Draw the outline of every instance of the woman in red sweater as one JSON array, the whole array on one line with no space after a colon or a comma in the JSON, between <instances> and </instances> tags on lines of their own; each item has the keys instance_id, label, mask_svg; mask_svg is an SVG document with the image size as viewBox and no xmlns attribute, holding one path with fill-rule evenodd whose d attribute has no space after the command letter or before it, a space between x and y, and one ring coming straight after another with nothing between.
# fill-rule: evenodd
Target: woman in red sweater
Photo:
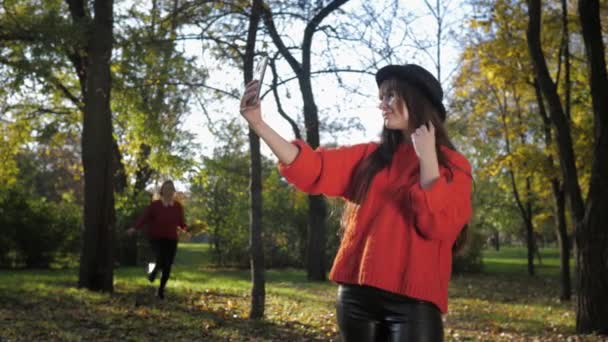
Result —
<instances>
[{"instance_id":1,"label":"woman in red sweater","mask_svg":"<svg viewBox=\"0 0 608 342\"><path fill-rule=\"evenodd\" d=\"M154 201L149 205L133 227L128 230L129 235L135 234L136 230L148 225L147 233L149 237L151 246L155 256L154 268L148 274L148 280L153 283L159 270L161 272L160 284L156 294L160 299L164 299L164 293L165 287L170 275L171 269L176 253L178 241L178 229L186 230L187 227L184 221L184 212L180 203L175 200L175 188L173 182L169 180L163 183L160 189L160 199Z\"/></svg>"},{"instance_id":2,"label":"woman in red sweater","mask_svg":"<svg viewBox=\"0 0 608 342\"><path fill-rule=\"evenodd\" d=\"M308 193L342 197L348 201L343 220L343 236L329 278L339 284L337 303L337 319L343 341L439 341L443 339L442 313L447 312L447 295L453 249L459 246L472 213L471 202L472 177L469 162L452 146L444 126L446 111L442 103L443 92L439 83L433 75L417 64L383 66L376 74L380 104L384 125L380 142L329 149L321 148L314 150L300 139L290 144L262 120L260 101L256 96L259 85L255 80L249 83L241 100L241 113L255 132L264 140L279 159L281 173L299 189Z\"/></svg>"}]
</instances>

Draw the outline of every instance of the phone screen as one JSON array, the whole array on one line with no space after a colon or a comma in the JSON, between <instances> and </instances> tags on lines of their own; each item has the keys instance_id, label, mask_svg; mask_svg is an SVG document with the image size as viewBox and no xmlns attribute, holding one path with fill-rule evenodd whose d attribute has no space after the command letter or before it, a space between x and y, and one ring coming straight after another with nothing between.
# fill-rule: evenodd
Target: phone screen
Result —
<instances>
[{"instance_id":1,"label":"phone screen","mask_svg":"<svg viewBox=\"0 0 608 342\"><path fill-rule=\"evenodd\" d=\"M256 99L259 99L260 94L263 83L264 77L268 62L268 57L262 57L262 58L256 66L254 70L253 79L260 81L259 82L258 91L256 95Z\"/></svg>"}]
</instances>

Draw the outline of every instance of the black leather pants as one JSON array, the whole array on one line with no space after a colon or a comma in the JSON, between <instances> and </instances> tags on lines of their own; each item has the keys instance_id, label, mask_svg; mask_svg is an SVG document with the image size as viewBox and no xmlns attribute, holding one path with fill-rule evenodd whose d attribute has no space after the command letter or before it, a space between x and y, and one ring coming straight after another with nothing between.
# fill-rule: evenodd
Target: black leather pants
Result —
<instances>
[{"instance_id":1,"label":"black leather pants","mask_svg":"<svg viewBox=\"0 0 608 342\"><path fill-rule=\"evenodd\" d=\"M343 342L361 342L384 341L398 342L405 341L443 341L443 326L441 314L438 308L432 303L403 296L368 286L344 285L338 287L337 310L337 318L341 336Z\"/></svg>"},{"instance_id":2,"label":"black leather pants","mask_svg":"<svg viewBox=\"0 0 608 342\"><path fill-rule=\"evenodd\" d=\"M155 266L151 273L154 273L153 278L155 278L156 274L159 270L162 272L159 290L159 295L164 297L164 290L170 276L171 270L176 254L178 241L171 239L150 239L150 243L155 256Z\"/></svg>"}]
</instances>

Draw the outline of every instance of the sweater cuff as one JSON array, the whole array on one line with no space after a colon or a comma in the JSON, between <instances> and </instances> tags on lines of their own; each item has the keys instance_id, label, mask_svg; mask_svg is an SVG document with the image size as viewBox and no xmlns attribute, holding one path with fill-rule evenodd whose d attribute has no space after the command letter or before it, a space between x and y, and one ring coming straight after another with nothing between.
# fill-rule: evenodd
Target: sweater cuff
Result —
<instances>
[{"instance_id":1,"label":"sweater cuff","mask_svg":"<svg viewBox=\"0 0 608 342\"><path fill-rule=\"evenodd\" d=\"M428 188L424 189L421 187L420 182L417 182L409 189L410 201L414 210L417 211L421 210L428 212L434 212L439 211L444 208L445 204L447 182L444 176L441 176L431 184Z\"/></svg>"},{"instance_id":2,"label":"sweater cuff","mask_svg":"<svg viewBox=\"0 0 608 342\"><path fill-rule=\"evenodd\" d=\"M312 170L317 170L320 168L319 161L311 147L305 142L299 139L298 139L291 142L291 143L299 148L299 152L295 159L290 164L286 164L282 162L279 162L279 171L287 180L297 186L306 186L312 184L315 180L315 175L311 172L306 172Z\"/></svg>"}]
</instances>

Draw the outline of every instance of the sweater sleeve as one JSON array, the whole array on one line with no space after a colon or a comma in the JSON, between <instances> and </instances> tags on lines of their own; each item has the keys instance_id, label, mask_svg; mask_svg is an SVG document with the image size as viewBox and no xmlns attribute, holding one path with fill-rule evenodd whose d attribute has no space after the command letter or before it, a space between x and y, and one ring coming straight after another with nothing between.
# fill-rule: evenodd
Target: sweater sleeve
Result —
<instances>
[{"instance_id":1,"label":"sweater sleeve","mask_svg":"<svg viewBox=\"0 0 608 342\"><path fill-rule=\"evenodd\" d=\"M187 230L188 228L187 224L185 222L184 213L184 209L182 205L178 203L179 207L179 222L178 226L184 230Z\"/></svg>"},{"instance_id":2,"label":"sweater sleeve","mask_svg":"<svg viewBox=\"0 0 608 342\"><path fill-rule=\"evenodd\" d=\"M314 150L305 142L301 140L296 140L292 143L299 147L299 153L294 161L290 164L279 163L279 170L282 175L299 190L312 194L323 194L329 196L344 196L348 186L351 177L356 165L368 155L376 145L372 143L335 148L319 148Z\"/></svg>"},{"instance_id":3,"label":"sweater sleeve","mask_svg":"<svg viewBox=\"0 0 608 342\"><path fill-rule=\"evenodd\" d=\"M140 217L139 217L134 225L134 228L139 229L140 229L145 225L149 224L151 220L152 216L153 208L152 209L153 205L151 202L146 208Z\"/></svg>"},{"instance_id":4,"label":"sweater sleeve","mask_svg":"<svg viewBox=\"0 0 608 342\"><path fill-rule=\"evenodd\" d=\"M428 239L454 241L462 228L471 219L472 213L471 195L472 187L471 167L467 160L461 155L451 152L453 155L450 159L453 164L451 173L446 167L440 167L440 177L430 187L423 189L418 181L409 190L409 200L414 216L416 228L421 235Z\"/></svg>"}]
</instances>

